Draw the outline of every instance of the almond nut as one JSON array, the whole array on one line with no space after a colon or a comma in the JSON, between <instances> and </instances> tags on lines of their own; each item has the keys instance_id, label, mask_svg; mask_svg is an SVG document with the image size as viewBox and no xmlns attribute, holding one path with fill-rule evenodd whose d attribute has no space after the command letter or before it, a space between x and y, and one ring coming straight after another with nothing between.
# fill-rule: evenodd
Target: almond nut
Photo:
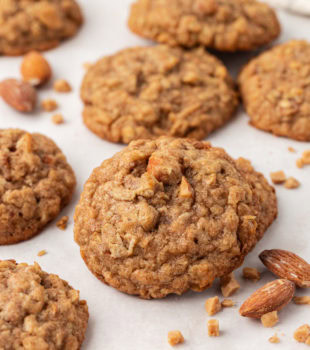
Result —
<instances>
[{"instance_id":1,"label":"almond nut","mask_svg":"<svg viewBox=\"0 0 310 350\"><path fill-rule=\"evenodd\" d=\"M240 308L239 312L241 316L255 318L261 318L265 314L274 311L279 311L290 302L293 297L295 290L295 285L290 281L283 279L279 279L268 283L256 291L244 302Z\"/></svg>"},{"instance_id":2,"label":"almond nut","mask_svg":"<svg viewBox=\"0 0 310 350\"><path fill-rule=\"evenodd\" d=\"M40 86L47 82L50 78L52 73L50 66L46 59L38 52L33 51L25 55L21 65L21 73L24 81L29 83L34 86Z\"/></svg>"},{"instance_id":3,"label":"almond nut","mask_svg":"<svg viewBox=\"0 0 310 350\"><path fill-rule=\"evenodd\" d=\"M0 94L6 103L15 109L21 112L31 112L35 108L37 97L36 91L29 83L16 80L17 79L6 79L0 83Z\"/></svg>"},{"instance_id":4,"label":"almond nut","mask_svg":"<svg viewBox=\"0 0 310 350\"><path fill-rule=\"evenodd\" d=\"M310 266L307 262L297 255L291 252L285 250L275 249L263 251L259 256L264 265L273 273L279 277L287 279L293 282L300 287L310 287Z\"/></svg>"}]
</instances>

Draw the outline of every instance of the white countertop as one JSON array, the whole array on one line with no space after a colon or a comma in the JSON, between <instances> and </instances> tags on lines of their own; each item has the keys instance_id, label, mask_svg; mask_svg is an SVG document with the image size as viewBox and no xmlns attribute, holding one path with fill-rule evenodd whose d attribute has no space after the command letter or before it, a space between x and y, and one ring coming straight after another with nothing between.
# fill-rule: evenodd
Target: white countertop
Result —
<instances>
[{"instance_id":1,"label":"white countertop","mask_svg":"<svg viewBox=\"0 0 310 350\"><path fill-rule=\"evenodd\" d=\"M121 293L103 284L90 273L80 257L78 247L73 240L73 213L84 183L94 167L124 147L101 140L84 127L81 116L82 105L79 96L79 88L84 72L83 63L95 61L102 56L129 46L149 44L130 32L126 25L130 0L80 0L85 14L85 24L77 36L59 47L45 54L54 70L54 77L67 79L75 90L70 94L56 94L49 88L43 88L39 98L55 97L66 120L65 125L54 125L50 119L51 113L37 113L32 116L17 113L0 101L0 128L16 127L43 133L53 138L66 155L77 176L78 184L73 201L60 215L69 215L70 221L66 231L59 231L53 222L35 238L20 244L0 247L0 259L14 258L19 262L38 263L48 272L57 274L81 291L81 297L86 299L89 305L90 319L83 350L159 350L170 349L167 340L167 331L177 329L181 330L187 341L177 349L188 350L222 349L239 350L250 350L273 349L278 345L282 350L303 349L306 345L296 343L292 337L293 331L302 324L309 322L309 306L290 305L279 313L280 323L273 329L263 328L260 322L240 317L238 313L238 307L225 309L214 317L220 321L221 337L209 339L206 329L208 317L204 309L204 302L209 296L219 295L218 284L202 293L189 292L180 297L171 296L161 300L144 301ZM302 184L299 189L293 190L277 187L279 206L279 217L255 249L246 259L244 266L256 267L263 272L262 280L257 283L242 281L239 268L237 275L243 287L233 298L240 306L247 296L257 288L274 277L264 269L258 258L259 252L265 249L280 248L291 250L305 258L310 260L309 238L310 234L310 167L299 170L294 163L304 149L310 149L310 143L302 143L283 138L278 138L249 126L247 117L241 109L233 121L208 138L214 145L224 147L230 155L237 157L242 156L252 160L255 168L268 176L271 171L284 170L288 176L295 176ZM280 42L292 38L310 38L310 19L279 12L283 30ZM0 79L19 76L20 58L0 57ZM234 74L246 60L248 55L232 54L223 56L227 65ZM267 339L277 331L281 339L281 345L270 344ZM37 258L37 253L44 248L48 254ZM290 145L299 152L295 154L288 151ZM297 291L298 295L307 295L306 291Z\"/></svg>"}]
</instances>

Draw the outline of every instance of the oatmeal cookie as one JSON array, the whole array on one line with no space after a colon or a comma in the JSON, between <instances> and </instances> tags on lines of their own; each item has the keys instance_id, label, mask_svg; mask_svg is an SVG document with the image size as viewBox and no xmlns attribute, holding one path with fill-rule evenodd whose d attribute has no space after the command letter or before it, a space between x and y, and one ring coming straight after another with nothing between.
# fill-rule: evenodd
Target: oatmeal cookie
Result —
<instances>
[{"instance_id":1,"label":"oatmeal cookie","mask_svg":"<svg viewBox=\"0 0 310 350\"><path fill-rule=\"evenodd\" d=\"M131 30L137 34L149 39L172 46L180 45L186 47L193 47L199 45L203 45L207 47L222 51L231 51L252 50L269 43L279 35L280 31L280 26L275 12L266 4L253 0L138 0L131 6L131 13L129 19L129 26Z\"/></svg>"},{"instance_id":2,"label":"oatmeal cookie","mask_svg":"<svg viewBox=\"0 0 310 350\"><path fill-rule=\"evenodd\" d=\"M70 201L75 185L75 176L64 155L51 139L39 134L30 134L24 131L16 129L2 129L0 133L0 244L11 244L28 239L36 234L50 221L55 218L63 207Z\"/></svg>"},{"instance_id":3,"label":"oatmeal cookie","mask_svg":"<svg viewBox=\"0 0 310 350\"><path fill-rule=\"evenodd\" d=\"M228 121L234 113L239 101L231 78L227 70L220 61L200 48L192 51L187 51L177 48L170 48L166 46L138 47L124 50L113 56L103 58L89 69L82 84L81 95L85 104L84 115L84 121L88 128L101 137L110 141L126 143L136 139L157 137L163 135L201 139Z\"/></svg>"},{"instance_id":4,"label":"oatmeal cookie","mask_svg":"<svg viewBox=\"0 0 310 350\"><path fill-rule=\"evenodd\" d=\"M239 76L239 83L242 96L246 110L250 117L250 123L257 128L267 131L279 136L283 136L302 141L310 141L310 42L294 40L289 42L279 45L268 51L263 53L246 65Z\"/></svg>"},{"instance_id":5,"label":"oatmeal cookie","mask_svg":"<svg viewBox=\"0 0 310 350\"><path fill-rule=\"evenodd\" d=\"M2 0L0 3L0 54L7 55L20 55L33 50L46 50L58 46L61 41L75 35L83 21L81 11L75 0L29 0L25 1L17 0Z\"/></svg>"},{"instance_id":6,"label":"oatmeal cookie","mask_svg":"<svg viewBox=\"0 0 310 350\"><path fill-rule=\"evenodd\" d=\"M73 289L67 282L55 275L44 272L37 263L31 266L24 263L18 264L14 261L0 261L0 349L5 350L74 350L78 350L83 342L88 320L88 308L85 300L80 300L78 291Z\"/></svg>"},{"instance_id":7,"label":"oatmeal cookie","mask_svg":"<svg viewBox=\"0 0 310 350\"><path fill-rule=\"evenodd\" d=\"M99 279L123 292L146 298L160 298L172 293L181 294L189 289L200 291L210 286L215 278L227 275L241 265L246 254L253 248L277 215L277 204L274 190L262 175L254 170L249 161L241 158L236 161L229 157L223 149L211 147L209 143L188 139L175 139L167 137L162 137L156 140L137 140L95 169L86 183L75 213L75 240L80 246L81 254L88 267Z\"/></svg>"}]
</instances>

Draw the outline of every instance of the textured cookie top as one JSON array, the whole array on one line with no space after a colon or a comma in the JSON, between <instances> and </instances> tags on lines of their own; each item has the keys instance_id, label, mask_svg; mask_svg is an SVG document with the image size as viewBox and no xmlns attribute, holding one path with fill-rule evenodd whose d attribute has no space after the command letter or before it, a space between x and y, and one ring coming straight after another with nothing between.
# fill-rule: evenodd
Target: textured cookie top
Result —
<instances>
[{"instance_id":1,"label":"textured cookie top","mask_svg":"<svg viewBox=\"0 0 310 350\"><path fill-rule=\"evenodd\" d=\"M220 61L202 49L188 51L161 46L154 47L138 47L124 50L113 56L103 58L90 68L83 81L81 92L82 98L85 104L84 115L84 122L90 129L101 137L111 141L127 143L136 139L156 137L162 135L175 136L179 137L184 136L199 139L203 138L212 131L225 123L232 115L238 105L238 101L233 82L227 70Z\"/></svg>"},{"instance_id":2,"label":"textured cookie top","mask_svg":"<svg viewBox=\"0 0 310 350\"><path fill-rule=\"evenodd\" d=\"M32 50L45 50L57 46L61 40L65 39L74 35L82 23L82 15L80 9L75 0L2 0L0 3L0 54L11 55L20 55Z\"/></svg>"},{"instance_id":3,"label":"textured cookie top","mask_svg":"<svg viewBox=\"0 0 310 350\"><path fill-rule=\"evenodd\" d=\"M273 133L280 136L284 136L298 140L305 141L310 141L310 44L305 41L299 41L295 40L277 46L254 59L243 69L239 77L239 82L243 100L247 111L250 116L252 124L259 128Z\"/></svg>"},{"instance_id":4,"label":"textured cookie top","mask_svg":"<svg viewBox=\"0 0 310 350\"><path fill-rule=\"evenodd\" d=\"M268 5L254 0L137 0L132 6L129 21L129 26L132 31L142 36L156 41L174 46L179 45L190 47L201 45L223 51L251 50L266 44L275 39L280 34L280 26L275 13Z\"/></svg>"},{"instance_id":5,"label":"textured cookie top","mask_svg":"<svg viewBox=\"0 0 310 350\"><path fill-rule=\"evenodd\" d=\"M245 255L252 249L276 216L277 208L274 190L267 182L263 176L255 171L246 159L232 160L223 149L210 147L209 143L183 139L174 139L164 137L153 141L140 140L136 141L94 170L85 186L75 213L75 238L81 249L81 254L91 271L99 278L121 291L147 298L159 298L171 293L181 294L189 289L200 291L211 285L215 278L229 273L241 264Z\"/></svg>"},{"instance_id":6,"label":"textured cookie top","mask_svg":"<svg viewBox=\"0 0 310 350\"><path fill-rule=\"evenodd\" d=\"M24 131L15 129L8 129L4 130L0 130L0 244L8 244L27 239L34 235L41 229L51 220L57 216L59 212L70 200L75 186L75 176L65 157L61 151L51 139L39 134L30 134Z\"/></svg>"},{"instance_id":7,"label":"textured cookie top","mask_svg":"<svg viewBox=\"0 0 310 350\"><path fill-rule=\"evenodd\" d=\"M49 274L41 270L40 266L36 263L32 266L25 264L17 264L13 261L0 261L0 348L4 350L65 350L78 350L82 344L87 326L88 318L88 308L85 301L79 299L79 292L70 287L67 282L59 278L57 275Z\"/></svg>"}]
</instances>

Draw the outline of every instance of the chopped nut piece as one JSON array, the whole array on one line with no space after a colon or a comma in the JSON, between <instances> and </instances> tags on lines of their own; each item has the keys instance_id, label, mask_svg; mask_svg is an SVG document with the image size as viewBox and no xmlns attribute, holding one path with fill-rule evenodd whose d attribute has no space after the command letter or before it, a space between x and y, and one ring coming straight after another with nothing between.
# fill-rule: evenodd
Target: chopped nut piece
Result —
<instances>
[{"instance_id":1,"label":"chopped nut piece","mask_svg":"<svg viewBox=\"0 0 310 350\"><path fill-rule=\"evenodd\" d=\"M208 335L211 337L218 337L219 335L219 321L215 319L212 319L208 321Z\"/></svg>"},{"instance_id":2,"label":"chopped nut piece","mask_svg":"<svg viewBox=\"0 0 310 350\"><path fill-rule=\"evenodd\" d=\"M305 343L308 339L310 335L310 326L307 324L305 324L296 329L296 331L294 333L294 339L299 342Z\"/></svg>"},{"instance_id":3,"label":"chopped nut piece","mask_svg":"<svg viewBox=\"0 0 310 350\"><path fill-rule=\"evenodd\" d=\"M66 80L60 79L55 81L53 87L55 91L63 93L70 92L72 90L70 85Z\"/></svg>"},{"instance_id":4,"label":"chopped nut piece","mask_svg":"<svg viewBox=\"0 0 310 350\"><path fill-rule=\"evenodd\" d=\"M260 273L256 268L246 267L243 270L243 278L254 281L256 281L260 280L261 276L260 277Z\"/></svg>"},{"instance_id":5,"label":"chopped nut piece","mask_svg":"<svg viewBox=\"0 0 310 350\"><path fill-rule=\"evenodd\" d=\"M233 300L229 299L225 299L221 302L221 306L224 307L231 307L235 306L235 302Z\"/></svg>"},{"instance_id":6,"label":"chopped nut piece","mask_svg":"<svg viewBox=\"0 0 310 350\"><path fill-rule=\"evenodd\" d=\"M278 338L277 334L274 334L273 336L269 338L269 342L272 343L279 343L280 341L279 336Z\"/></svg>"},{"instance_id":7,"label":"chopped nut piece","mask_svg":"<svg viewBox=\"0 0 310 350\"><path fill-rule=\"evenodd\" d=\"M303 160L304 159L300 158L298 160L297 158L296 165L298 168L303 168L304 165Z\"/></svg>"},{"instance_id":8,"label":"chopped nut piece","mask_svg":"<svg viewBox=\"0 0 310 350\"><path fill-rule=\"evenodd\" d=\"M56 225L59 229L64 230L66 229L67 225L69 219L68 216L63 216L56 224Z\"/></svg>"},{"instance_id":9,"label":"chopped nut piece","mask_svg":"<svg viewBox=\"0 0 310 350\"><path fill-rule=\"evenodd\" d=\"M21 73L24 81L29 83L34 86L38 86L42 85L47 82L50 78L52 73L50 66L46 59L42 55L42 54L36 51L32 51L25 55L21 65Z\"/></svg>"},{"instance_id":10,"label":"chopped nut piece","mask_svg":"<svg viewBox=\"0 0 310 350\"><path fill-rule=\"evenodd\" d=\"M236 279L235 278L233 273L232 273L229 275L225 276L220 279L221 290L224 297L228 297L234 294L240 287L240 286Z\"/></svg>"},{"instance_id":11,"label":"chopped nut piece","mask_svg":"<svg viewBox=\"0 0 310 350\"><path fill-rule=\"evenodd\" d=\"M180 190L179 196L183 198L192 198L193 194L193 191L191 186L187 179L183 176L181 181Z\"/></svg>"},{"instance_id":12,"label":"chopped nut piece","mask_svg":"<svg viewBox=\"0 0 310 350\"><path fill-rule=\"evenodd\" d=\"M217 296L210 298L206 300L205 304L205 308L210 317L211 316L212 316L219 312L221 309L221 304L219 300L218 296Z\"/></svg>"},{"instance_id":13,"label":"chopped nut piece","mask_svg":"<svg viewBox=\"0 0 310 350\"><path fill-rule=\"evenodd\" d=\"M278 171L270 173L270 175L271 179L274 184L281 184L285 182L286 178L285 173L282 171Z\"/></svg>"},{"instance_id":14,"label":"chopped nut piece","mask_svg":"<svg viewBox=\"0 0 310 350\"><path fill-rule=\"evenodd\" d=\"M41 257L42 256L46 254L47 254L46 250L42 250L38 252L37 256Z\"/></svg>"},{"instance_id":15,"label":"chopped nut piece","mask_svg":"<svg viewBox=\"0 0 310 350\"><path fill-rule=\"evenodd\" d=\"M52 111L56 110L58 106L57 102L53 99L46 99L41 102L41 106L44 111Z\"/></svg>"},{"instance_id":16,"label":"chopped nut piece","mask_svg":"<svg viewBox=\"0 0 310 350\"><path fill-rule=\"evenodd\" d=\"M263 325L263 326L268 328L272 327L276 324L277 324L279 320L278 317L277 311L273 311L265 314L261 317L261 321Z\"/></svg>"},{"instance_id":17,"label":"chopped nut piece","mask_svg":"<svg viewBox=\"0 0 310 350\"><path fill-rule=\"evenodd\" d=\"M304 165L310 165L310 150L305 150L302 155L302 160Z\"/></svg>"},{"instance_id":18,"label":"chopped nut piece","mask_svg":"<svg viewBox=\"0 0 310 350\"><path fill-rule=\"evenodd\" d=\"M292 147L288 147L289 152L295 153L297 151Z\"/></svg>"},{"instance_id":19,"label":"chopped nut piece","mask_svg":"<svg viewBox=\"0 0 310 350\"><path fill-rule=\"evenodd\" d=\"M293 300L295 304L302 305L310 305L310 296L302 296L300 297L294 297Z\"/></svg>"},{"instance_id":20,"label":"chopped nut piece","mask_svg":"<svg viewBox=\"0 0 310 350\"><path fill-rule=\"evenodd\" d=\"M284 184L284 187L288 189L294 189L299 187L300 186L300 182L296 179L293 177L291 177L287 179Z\"/></svg>"},{"instance_id":21,"label":"chopped nut piece","mask_svg":"<svg viewBox=\"0 0 310 350\"><path fill-rule=\"evenodd\" d=\"M60 114L56 114L52 116L52 122L55 124L62 124L64 123L64 119L62 115Z\"/></svg>"},{"instance_id":22,"label":"chopped nut piece","mask_svg":"<svg viewBox=\"0 0 310 350\"><path fill-rule=\"evenodd\" d=\"M172 346L176 346L174 345L180 344L184 342L184 338L181 332L177 330L173 331L168 332L168 343Z\"/></svg>"}]
</instances>

